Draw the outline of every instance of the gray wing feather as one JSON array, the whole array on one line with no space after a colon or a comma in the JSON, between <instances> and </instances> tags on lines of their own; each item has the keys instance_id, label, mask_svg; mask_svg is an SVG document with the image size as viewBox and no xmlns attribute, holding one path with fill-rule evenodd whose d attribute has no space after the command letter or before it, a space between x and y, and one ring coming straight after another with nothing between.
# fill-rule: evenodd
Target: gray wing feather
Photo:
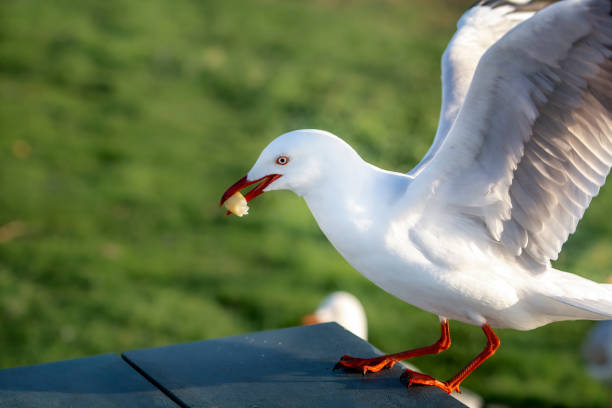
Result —
<instances>
[{"instance_id":1,"label":"gray wing feather","mask_svg":"<svg viewBox=\"0 0 612 408\"><path fill-rule=\"evenodd\" d=\"M596 97L602 94L599 84L612 82L611 41L609 37L606 45L601 43L599 55L593 53L592 42L585 39L578 43L565 61L557 70L557 85L539 109L539 116L534 123L530 139L525 143L523 155L516 168L510 189L511 209L510 218L504 221L500 240L509 251L520 256L524 250L527 254L527 266L531 266L534 260L539 266L557 258L563 244L574 231L590 202L604 183L612 165L612 129L610 125L610 116L612 109L609 98ZM530 213L531 217L525 217L524 213ZM516 235L519 229L523 234Z\"/></svg>"},{"instance_id":2,"label":"gray wing feather","mask_svg":"<svg viewBox=\"0 0 612 408\"><path fill-rule=\"evenodd\" d=\"M482 0L478 2L477 1L476 5L483 6L488 6L492 8L495 8L503 6L508 6L512 7L515 11L537 11L559 0L539 0L527 1L505 0Z\"/></svg>"},{"instance_id":3,"label":"gray wing feather","mask_svg":"<svg viewBox=\"0 0 612 408\"><path fill-rule=\"evenodd\" d=\"M496 1L479 1L462 16L457 25L457 31L449 43L442 57L442 104L437 131L432 145L422 160L408 174L417 175L433 157L440 147L457 116L463 102L479 60L486 50L516 25L530 17L537 11L554 2L542 0L525 1L519 2L495 0Z\"/></svg>"},{"instance_id":4,"label":"gray wing feather","mask_svg":"<svg viewBox=\"0 0 612 408\"><path fill-rule=\"evenodd\" d=\"M501 249L532 271L543 270L557 257L563 244L574 231L590 202L604 183L612 164L612 21L610 0L561 1L544 9L511 30L489 49L480 60L464 102L446 138L420 178L425 186L439 186L433 196L447 208L474 219L480 219L492 239L502 244Z\"/></svg>"}]
</instances>

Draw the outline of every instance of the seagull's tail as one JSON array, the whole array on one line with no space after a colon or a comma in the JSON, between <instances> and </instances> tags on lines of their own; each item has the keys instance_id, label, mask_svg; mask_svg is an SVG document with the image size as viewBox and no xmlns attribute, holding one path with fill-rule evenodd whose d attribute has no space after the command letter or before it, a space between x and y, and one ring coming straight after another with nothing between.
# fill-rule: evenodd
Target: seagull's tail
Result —
<instances>
[{"instance_id":1,"label":"seagull's tail","mask_svg":"<svg viewBox=\"0 0 612 408\"><path fill-rule=\"evenodd\" d=\"M552 270L553 277L551 277L555 287L551 293L545 295L557 303L557 313L571 319L604 320L612 320L612 284L601 284L573 274L556 270Z\"/></svg>"}]
</instances>

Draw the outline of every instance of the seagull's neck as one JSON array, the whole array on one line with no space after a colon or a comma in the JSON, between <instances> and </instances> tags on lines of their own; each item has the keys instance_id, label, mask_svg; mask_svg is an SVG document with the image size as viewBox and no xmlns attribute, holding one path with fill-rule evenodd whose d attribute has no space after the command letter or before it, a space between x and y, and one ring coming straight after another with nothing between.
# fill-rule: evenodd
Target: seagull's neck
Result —
<instances>
[{"instance_id":1,"label":"seagull's neck","mask_svg":"<svg viewBox=\"0 0 612 408\"><path fill-rule=\"evenodd\" d=\"M412 177L403 174L387 171L373 166L359 158L353 163L335 171L328 173L323 181L302 196L305 200L321 229L336 248L348 259L350 255L349 252L360 251L361 244L367 245L366 240L374 234L377 229L383 228L393 211L394 206L401 195L404 194Z\"/></svg>"}]
</instances>

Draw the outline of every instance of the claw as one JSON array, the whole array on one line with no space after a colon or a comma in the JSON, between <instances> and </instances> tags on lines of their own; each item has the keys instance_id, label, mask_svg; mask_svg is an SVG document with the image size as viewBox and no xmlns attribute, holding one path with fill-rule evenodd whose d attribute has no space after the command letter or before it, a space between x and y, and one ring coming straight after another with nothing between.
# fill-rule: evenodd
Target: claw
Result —
<instances>
[{"instance_id":1,"label":"claw","mask_svg":"<svg viewBox=\"0 0 612 408\"><path fill-rule=\"evenodd\" d=\"M343 363L344 362L348 360L353 358L347 355L343 355L338 362L334 365L333 370L336 370L341 368L345 368L348 366Z\"/></svg>"},{"instance_id":2,"label":"claw","mask_svg":"<svg viewBox=\"0 0 612 408\"><path fill-rule=\"evenodd\" d=\"M408 386L412 386L414 384L426 385L431 386L435 386L450 394L455 390L459 392L459 386L440 381L428 375L424 374L411 370L405 370L402 374L400 378L403 380L408 379Z\"/></svg>"},{"instance_id":3,"label":"claw","mask_svg":"<svg viewBox=\"0 0 612 408\"><path fill-rule=\"evenodd\" d=\"M387 356L383 356L371 358L355 358L345 354L334 367L334 370L340 368L344 368L360 372L364 375L366 375L368 371L373 372L377 372L383 369L392 367L396 361L388 358Z\"/></svg>"}]
</instances>

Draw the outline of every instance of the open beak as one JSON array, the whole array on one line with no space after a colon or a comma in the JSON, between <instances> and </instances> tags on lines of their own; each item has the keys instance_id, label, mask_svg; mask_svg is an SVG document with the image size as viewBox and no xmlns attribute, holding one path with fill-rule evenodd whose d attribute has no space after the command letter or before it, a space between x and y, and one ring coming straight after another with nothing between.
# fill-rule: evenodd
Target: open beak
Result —
<instances>
[{"instance_id":1,"label":"open beak","mask_svg":"<svg viewBox=\"0 0 612 408\"><path fill-rule=\"evenodd\" d=\"M237 192L245 188L261 181L261 183L256 186L252 189L244 196L247 202L251 201L253 199L264 192L263 190L274 181L282 176L279 174L270 174L259 179L251 181L247 181L247 176L245 176L228 188L222 196L220 202L220 207L230 197ZM232 214L228 211L226 215Z\"/></svg>"}]
</instances>

